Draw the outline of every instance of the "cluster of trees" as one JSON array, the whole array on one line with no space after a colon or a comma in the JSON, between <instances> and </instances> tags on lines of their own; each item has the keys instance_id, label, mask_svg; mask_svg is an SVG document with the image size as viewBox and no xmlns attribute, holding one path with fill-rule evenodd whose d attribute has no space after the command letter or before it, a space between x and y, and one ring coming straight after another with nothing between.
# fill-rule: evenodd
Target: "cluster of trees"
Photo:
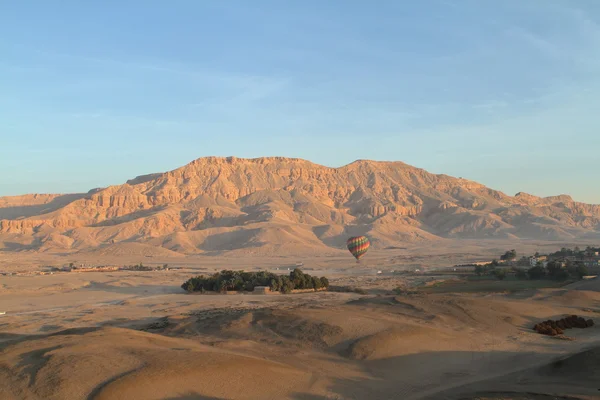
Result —
<instances>
[{"instance_id":1,"label":"cluster of trees","mask_svg":"<svg viewBox=\"0 0 600 400\"><path fill-rule=\"evenodd\" d=\"M190 279L183 283L181 287L189 292L198 292L213 291L217 292L236 291L253 291L256 286L268 286L273 291L278 291L282 293L289 293L295 289L320 289L329 287L329 280L325 277L317 277L306 274L296 268L288 275L277 275L266 271L254 272L250 272L226 270L216 273L210 276L201 275Z\"/></svg>"},{"instance_id":2,"label":"cluster of trees","mask_svg":"<svg viewBox=\"0 0 600 400\"><path fill-rule=\"evenodd\" d=\"M538 265L529 269L527 273L530 279L541 279L548 278L558 280L566 280L573 276L581 280L583 276L589 275L589 272L586 266L581 263L577 263L563 267L561 263L552 261L548 263L546 269L542 266Z\"/></svg>"},{"instance_id":3,"label":"cluster of trees","mask_svg":"<svg viewBox=\"0 0 600 400\"><path fill-rule=\"evenodd\" d=\"M480 276L483 275L491 275L501 280L507 276L507 271L512 272L519 279L530 279L535 280L548 278L558 280L566 280L571 277L575 277L579 279L589 274L588 270L583 264L579 263L570 266L564 267L558 262L549 262L546 268L540 265L526 269L515 267L508 269L496 268L497 265L493 265L492 263L482 266L479 265L475 267L475 273Z\"/></svg>"},{"instance_id":4,"label":"cluster of trees","mask_svg":"<svg viewBox=\"0 0 600 400\"><path fill-rule=\"evenodd\" d=\"M516 250L512 249L512 250L507 251L501 256L501 260L505 261L509 261L514 260L517 258L517 254Z\"/></svg>"},{"instance_id":5,"label":"cluster of trees","mask_svg":"<svg viewBox=\"0 0 600 400\"><path fill-rule=\"evenodd\" d=\"M135 271L147 271L160 270L164 270L169 269L169 265L168 264L164 264L161 266L156 267L144 266L141 262L138 264L126 266L125 266L121 269Z\"/></svg>"},{"instance_id":6,"label":"cluster of trees","mask_svg":"<svg viewBox=\"0 0 600 400\"><path fill-rule=\"evenodd\" d=\"M550 257L556 258L565 257L584 257L587 253L587 255L592 254L596 252L600 252L600 247L594 247L588 246L583 250L577 246L573 249L563 248L559 251L550 254Z\"/></svg>"},{"instance_id":7,"label":"cluster of trees","mask_svg":"<svg viewBox=\"0 0 600 400\"><path fill-rule=\"evenodd\" d=\"M138 264L134 265L125 267L124 269L135 271L152 271L153 269L152 267L144 266L141 262Z\"/></svg>"},{"instance_id":8,"label":"cluster of trees","mask_svg":"<svg viewBox=\"0 0 600 400\"><path fill-rule=\"evenodd\" d=\"M495 260L491 261L493 262L483 265L475 265L475 267L474 271L478 276L487 275L495 275L500 271L505 271L502 269L496 269L500 264Z\"/></svg>"}]
</instances>

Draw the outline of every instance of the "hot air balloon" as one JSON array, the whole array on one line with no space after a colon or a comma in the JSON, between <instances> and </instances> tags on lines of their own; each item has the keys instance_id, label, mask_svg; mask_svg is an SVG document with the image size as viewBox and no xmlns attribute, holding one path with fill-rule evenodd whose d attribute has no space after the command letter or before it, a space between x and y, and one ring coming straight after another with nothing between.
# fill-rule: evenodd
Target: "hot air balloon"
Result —
<instances>
[{"instance_id":1,"label":"hot air balloon","mask_svg":"<svg viewBox=\"0 0 600 400\"><path fill-rule=\"evenodd\" d=\"M369 239L365 236L357 236L351 237L347 240L347 247L351 254L356 258L358 262L361 257L366 253L370 245Z\"/></svg>"}]
</instances>

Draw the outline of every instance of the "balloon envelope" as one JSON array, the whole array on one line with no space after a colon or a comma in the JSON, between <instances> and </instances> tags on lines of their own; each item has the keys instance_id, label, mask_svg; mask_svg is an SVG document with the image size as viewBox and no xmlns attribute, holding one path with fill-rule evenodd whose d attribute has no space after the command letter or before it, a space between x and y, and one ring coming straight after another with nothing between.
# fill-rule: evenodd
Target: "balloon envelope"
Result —
<instances>
[{"instance_id":1,"label":"balloon envelope","mask_svg":"<svg viewBox=\"0 0 600 400\"><path fill-rule=\"evenodd\" d=\"M369 239L365 236L356 236L348 239L347 242L347 247L351 254L358 260L366 253L370 245Z\"/></svg>"}]
</instances>

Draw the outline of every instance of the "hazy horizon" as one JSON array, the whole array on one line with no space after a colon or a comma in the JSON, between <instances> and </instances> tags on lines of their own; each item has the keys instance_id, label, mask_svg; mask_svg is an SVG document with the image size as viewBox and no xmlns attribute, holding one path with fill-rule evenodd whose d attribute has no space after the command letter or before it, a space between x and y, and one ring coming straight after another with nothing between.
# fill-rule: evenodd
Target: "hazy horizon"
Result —
<instances>
[{"instance_id":1,"label":"hazy horizon","mask_svg":"<svg viewBox=\"0 0 600 400\"><path fill-rule=\"evenodd\" d=\"M261 2L182 1L171 5L143 2L88 4L69 2L59 5L22 2L0 4L0 109L2 146L0 196L34 193L73 193L122 183L135 176L172 170L202 156L233 156L244 158L267 156L297 157L335 168L359 159L399 161L433 172L466 178L511 195L521 191L540 196L568 194L578 201L600 204L600 187L594 184L600 160L599 109L600 69L600 3L592 1L542 0L494 2L433 0L417 4L383 1L372 7L363 2Z\"/></svg>"}]
</instances>

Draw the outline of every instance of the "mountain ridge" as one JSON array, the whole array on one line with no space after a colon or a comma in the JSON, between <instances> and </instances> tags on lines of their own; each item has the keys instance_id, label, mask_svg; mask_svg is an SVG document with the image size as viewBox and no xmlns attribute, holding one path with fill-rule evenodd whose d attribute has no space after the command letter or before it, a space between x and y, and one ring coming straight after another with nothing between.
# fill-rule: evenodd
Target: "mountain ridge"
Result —
<instances>
[{"instance_id":1,"label":"mountain ridge","mask_svg":"<svg viewBox=\"0 0 600 400\"><path fill-rule=\"evenodd\" d=\"M510 196L476 182L443 174L434 174L399 161L358 160L340 167L328 167L298 158L274 157L242 158L232 157L203 157L170 171L137 176L123 184L93 189L84 194L35 194L0 198L0 249L6 251L86 251L132 242L145 244L184 254L236 252L270 253L339 251L347 236L353 234L369 234L375 247L397 246L401 243L442 240L450 238L481 238L567 240L600 238L600 206L577 202L567 195L540 197L523 192Z\"/></svg>"}]
</instances>

